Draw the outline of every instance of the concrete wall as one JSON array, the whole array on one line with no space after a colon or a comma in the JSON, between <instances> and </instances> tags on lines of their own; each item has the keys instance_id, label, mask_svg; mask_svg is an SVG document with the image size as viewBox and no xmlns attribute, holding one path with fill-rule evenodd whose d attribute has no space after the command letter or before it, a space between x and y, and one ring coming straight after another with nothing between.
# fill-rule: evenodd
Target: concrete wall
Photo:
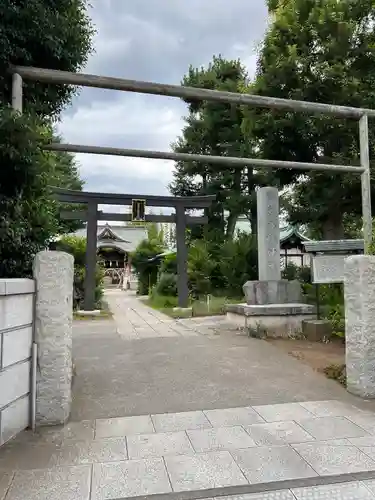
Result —
<instances>
[{"instance_id":1,"label":"concrete wall","mask_svg":"<svg viewBox=\"0 0 375 500\"><path fill-rule=\"evenodd\" d=\"M30 384L33 306L35 287L34 280L22 279L0 279L0 446L29 425L30 421Z\"/></svg>"}]
</instances>

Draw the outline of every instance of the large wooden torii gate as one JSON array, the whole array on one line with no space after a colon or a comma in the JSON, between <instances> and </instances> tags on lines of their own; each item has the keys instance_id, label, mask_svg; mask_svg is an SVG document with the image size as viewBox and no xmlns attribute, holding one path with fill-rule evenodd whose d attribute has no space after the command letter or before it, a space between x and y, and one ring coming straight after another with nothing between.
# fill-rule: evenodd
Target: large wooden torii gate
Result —
<instances>
[{"instance_id":1,"label":"large wooden torii gate","mask_svg":"<svg viewBox=\"0 0 375 500\"><path fill-rule=\"evenodd\" d=\"M61 215L63 219L87 221L87 233L84 293L84 311L92 311L95 307L95 274L97 254L97 220L116 221L132 221L132 215L121 213L104 213L98 210L98 204L125 205L132 205L133 200L143 200L146 206L157 207L171 207L175 209L175 214L169 215L145 215L143 219L146 222L167 222L176 224L177 264L178 276L177 280L178 296L178 305L183 308L188 306L189 297L187 267L186 227L190 225L207 223L207 216L191 216L186 214L186 210L204 209L209 207L214 200L215 196L180 197L107 193L77 191L52 188L57 200L64 203L73 203L86 205L86 211L63 211Z\"/></svg>"}]
</instances>

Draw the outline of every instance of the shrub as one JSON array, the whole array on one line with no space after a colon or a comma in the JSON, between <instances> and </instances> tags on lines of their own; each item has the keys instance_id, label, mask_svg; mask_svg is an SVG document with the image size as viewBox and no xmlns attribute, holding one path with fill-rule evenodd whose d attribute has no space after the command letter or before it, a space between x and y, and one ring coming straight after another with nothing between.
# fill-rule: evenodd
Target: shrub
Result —
<instances>
[{"instance_id":1,"label":"shrub","mask_svg":"<svg viewBox=\"0 0 375 500\"><path fill-rule=\"evenodd\" d=\"M253 235L249 235L245 233L240 233L237 239L228 241L222 246L221 265L221 270L224 280L226 290L229 295L236 297L243 297L243 286L246 281L258 279L257 241Z\"/></svg>"},{"instance_id":2,"label":"shrub","mask_svg":"<svg viewBox=\"0 0 375 500\"><path fill-rule=\"evenodd\" d=\"M79 309L83 306L84 292L85 264L86 242L86 238L68 235L60 239L55 245L56 250L63 251L73 255L74 259L74 276L73 305L74 309ZM101 300L103 296L103 286L104 272L98 263L97 263L95 278L95 302L97 308L101 308Z\"/></svg>"},{"instance_id":3,"label":"shrub","mask_svg":"<svg viewBox=\"0 0 375 500\"><path fill-rule=\"evenodd\" d=\"M311 270L310 266L303 266L299 268L298 269L297 278L302 284L306 284L311 283Z\"/></svg>"},{"instance_id":4,"label":"shrub","mask_svg":"<svg viewBox=\"0 0 375 500\"><path fill-rule=\"evenodd\" d=\"M309 266L304 266L300 267L291 262L289 262L285 268L282 273L282 278L289 280L298 280L301 284L311 283L311 270Z\"/></svg>"},{"instance_id":5,"label":"shrub","mask_svg":"<svg viewBox=\"0 0 375 500\"><path fill-rule=\"evenodd\" d=\"M290 261L282 272L282 278L288 280L294 280L298 279L298 267L293 263L291 262Z\"/></svg>"},{"instance_id":6,"label":"shrub","mask_svg":"<svg viewBox=\"0 0 375 500\"><path fill-rule=\"evenodd\" d=\"M155 288L155 292L159 295L164 296L177 297L177 275L168 273L161 274L158 282Z\"/></svg>"},{"instance_id":7,"label":"shrub","mask_svg":"<svg viewBox=\"0 0 375 500\"><path fill-rule=\"evenodd\" d=\"M157 293L155 287L152 291L150 299L150 305L156 309L162 310L163 309L168 309L172 308L177 307L178 303L178 301L177 297L160 295Z\"/></svg>"},{"instance_id":8,"label":"shrub","mask_svg":"<svg viewBox=\"0 0 375 500\"><path fill-rule=\"evenodd\" d=\"M141 241L140 243L135 251L132 255L132 264L138 276L138 293L141 295L148 295L151 289L157 282L158 270L160 262L151 260L163 251L162 243L155 239Z\"/></svg>"},{"instance_id":9,"label":"shrub","mask_svg":"<svg viewBox=\"0 0 375 500\"><path fill-rule=\"evenodd\" d=\"M211 273L214 266L209 250L209 244L204 240L196 240L191 243L188 258L188 272L189 286L192 296L197 297L197 298L211 292Z\"/></svg>"},{"instance_id":10,"label":"shrub","mask_svg":"<svg viewBox=\"0 0 375 500\"><path fill-rule=\"evenodd\" d=\"M172 254L166 255L161 263L160 268L160 273L162 274L166 273L171 274L177 274L177 255L178 254L174 253Z\"/></svg>"},{"instance_id":11,"label":"shrub","mask_svg":"<svg viewBox=\"0 0 375 500\"><path fill-rule=\"evenodd\" d=\"M329 306L328 307L326 314L327 319L331 322L333 335L345 339L345 308L343 304L337 304Z\"/></svg>"}]
</instances>

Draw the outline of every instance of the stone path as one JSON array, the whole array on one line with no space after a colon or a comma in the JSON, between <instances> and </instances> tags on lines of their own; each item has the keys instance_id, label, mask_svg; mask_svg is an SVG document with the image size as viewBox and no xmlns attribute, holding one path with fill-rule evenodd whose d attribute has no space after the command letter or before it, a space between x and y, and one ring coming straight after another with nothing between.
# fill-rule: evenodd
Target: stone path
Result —
<instances>
[{"instance_id":1,"label":"stone path","mask_svg":"<svg viewBox=\"0 0 375 500\"><path fill-rule=\"evenodd\" d=\"M70 423L62 429L44 428L36 435L26 432L0 449L0 498L7 500L45 500L55 498L63 500L107 500L147 495L191 492L183 498L199 498L248 493L248 500L279 498L286 499L375 499L375 415L339 401L320 401L212 410L113 418ZM328 486L333 480L341 483Z\"/></svg>"},{"instance_id":2,"label":"stone path","mask_svg":"<svg viewBox=\"0 0 375 500\"><path fill-rule=\"evenodd\" d=\"M35 434L26 431L0 449L0 500L51 500L110 500L134 497L173 500L225 498L235 500L375 499L375 420L374 403L362 401L350 395L336 383L313 371L267 342L242 335L221 318L191 319L176 321L148 308L133 295L112 290L106 296L114 312L114 321L77 321L74 326L73 351L76 368L71 422L63 428L43 428Z\"/></svg>"},{"instance_id":3,"label":"stone path","mask_svg":"<svg viewBox=\"0 0 375 500\"><path fill-rule=\"evenodd\" d=\"M159 413L224 408L308 400L324 400L339 399L353 403L358 402L334 381L329 380L267 342L242 336L221 318L204 318L176 321L148 308L132 295L118 291L111 291L107 297L115 313L115 321L79 321L74 324L73 353L76 366L76 375L73 386L73 405L71 418L76 421L102 418ZM137 329L131 324L141 324L143 338L133 338L133 333L127 334L131 329ZM366 403L373 408L375 403Z\"/></svg>"},{"instance_id":4,"label":"stone path","mask_svg":"<svg viewBox=\"0 0 375 500\"><path fill-rule=\"evenodd\" d=\"M114 315L117 326L117 332L124 340L130 340L150 338L183 337L190 337L200 335L213 335L218 330L225 331L237 329L230 323L226 322L223 318L187 319L177 321L147 306L131 292L124 292L117 289L107 290L105 297Z\"/></svg>"}]
</instances>

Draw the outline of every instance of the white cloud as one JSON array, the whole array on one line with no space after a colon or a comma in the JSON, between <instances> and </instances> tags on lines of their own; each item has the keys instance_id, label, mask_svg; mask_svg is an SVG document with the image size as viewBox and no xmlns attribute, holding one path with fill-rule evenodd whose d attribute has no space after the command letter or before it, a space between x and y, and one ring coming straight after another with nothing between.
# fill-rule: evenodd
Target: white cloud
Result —
<instances>
[{"instance_id":1,"label":"white cloud","mask_svg":"<svg viewBox=\"0 0 375 500\"><path fill-rule=\"evenodd\" d=\"M156 0L139 0L129 3L122 0L92 0L93 6L90 12L98 31L94 41L96 49L89 61L85 71L103 75L173 83L178 83L191 64L195 66L207 65L213 55L221 53L224 57L240 59L248 69L250 78L254 75L256 64L255 47L259 42L267 23L265 0L206 0ZM151 96L96 89L84 89L67 111L57 128L65 141L70 143L140 149L169 150L171 144L181 132L182 120L186 107L181 100L159 96ZM157 194L167 194L167 184L172 180L173 162L167 161L92 155L76 155L81 168L82 177L87 181L86 189L110 192Z\"/></svg>"},{"instance_id":2,"label":"white cloud","mask_svg":"<svg viewBox=\"0 0 375 500\"><path fill-rule=\"evenodd\" d=\"M88 105L82 106L77 106L73 114L69 113L59 125L59 131L68 142L75 143L102 145L109 145L103 141L110 139L111 145L115 143L119 147L125 147L128 136L145 136L146 141L152 134L153 142L157 142L161 148L166 148L181 130L182 122L181 110L183 111L182 106L173 106L171 102L165 103L166 98L160 97L159 105L156 104L155 98L151 99L147 96L134 95L130 96L123 93L118 93L118 98L110 102L106 101L94 100Z\"/></svg>"}]
</instances>

